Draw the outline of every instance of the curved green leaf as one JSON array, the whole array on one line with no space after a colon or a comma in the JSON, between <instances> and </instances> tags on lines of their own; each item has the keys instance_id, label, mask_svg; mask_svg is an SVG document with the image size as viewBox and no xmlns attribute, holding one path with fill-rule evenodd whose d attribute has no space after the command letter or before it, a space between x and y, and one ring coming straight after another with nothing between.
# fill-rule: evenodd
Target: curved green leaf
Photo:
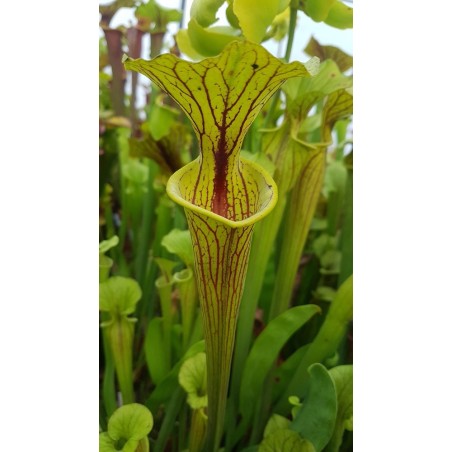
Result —
<instances>
[{"instance_id":1,"label":"curved green leaf","mask_svg":"<svg viewBox=\"0 0 452 452\"><path fill-rule=\"evenodd\" d=\"M195 19L200 26L204 27L208 27L219 19L216 16L217 11L223 4L226 0L194 0L191 7L190 11L190 15L191 19Z\"/></svg>"},{"instance_id":2,"label":"curved green leaf","mask_svg":"<svg viewBox=\"0 0 452 452\"><path fill-rule=\"evenodd\" d=\"M175 38L177 45L181 52L181 53L185 55L191 59L197 61L202 59L203 55L196 51L191 42L187 29L181 29L176 33Z\"/></svg>"},{"instance_id":3,"label":"curved green leaf","mask_svg":"<svg viewBox=\"0 0 452 452\"><path fill-rule=\"evenodd\" d=\"M243 417L246 421L250 420L255 406L262 390L266 376L271 369L276 359L282 348L289 338L314 315L320 313L320 308L315 305L306 305L292 308L285 312L270 322L261 334L257 338L251 350L244 369L240 394L240 411Z\"/></svg>"},{"instance_id":4,"label":"curved green leaf","mask_svg":"<svg viewBox=\"0 0 452 452\"><path fill-rule=\"evenodd\" d=\"M327 17L330 10L332 6L336 0L306 0L304 3L304 10L308 16L312 18L314 21L319 22L324 21Z\"/></svg>"},{"instance_id":5,"label":"curved green leaf","mask_svg":"<svg viewBox=\"0 0 452 452\"><path fill-rule=\"evenodd\" d=\"M281 13L289 6L290 0L235 0L233 4L233 11L237 18L244 35L247 39L253 42L260 43L263 39L266 33L267 29L272 23L277 15Z\"/></svg>"},{"instance_id":6,"label":"curved green leaf","mask_svg":"<svg viewBox=\"0 0 452 452\"><path fill-rule=\"evenodd\" d=\"M306 344L298 349L289 356L275 371L274 377L277 382L273 388L273 396L274 400L277 400L281 394L281 393L290 381L293 374L296 369L302 358L306 352L310 344Z\"/></svg>"},{"instance_id":7,"label":"curved green leaf","mask_svg":"<svg viewBox=\"0 0 452 452\"><path fill-rule=\"evenodd\" d=\"M340 287L330 307L324 322L320 330L304 355L297 369L294 373L291 381L277 405L276 411L281 412L286 412L289 407L287 399L290 395L297 395L301 397L305 395L309 378L308 369L313 363L318 363L333 355L337 349L346 332L353 315L353 275L351 275Z\"/></svg>"},{"instance_id":8,"label":"curved green leaf","mask_svg":"<svg viewBox=\"0 0 452 452\"><path fill-rule=\"evenodd\" d=\"M229 27L219 26L204 28L193 19L191 19L188 24L187 28L187 32L192 48L198 53L204 56L211 57L220 54L227 45L232 42L241 39L234 30Z\"/></svg>"},{"instance_id":9,"label":"curved green leaf","mask_svg":"<svg viewBox=\"0 0 452 452\"><path fill-rule=\"evenodd\" d=\"M335 384L337 395L338 410L336 422L333 435L324 452L338 452L341 446L343 434L348 422L352 420L353 414L353 365L342 365L329 370L329 373Z\"/></svg>"},{"instance_id":10,"label":"curved green leaf","mask_svg":"<svg viewBox=\"0 0 452 452\"><path fill-rule=\"evenodd\" d=\"M290 428L299 433L313 444L316 450L322 451L332 436L336 422L337 410L337 397L334 382L328 371L323 365L316 363L311 366L308 371L311 377L309 389L307 395Z\"/></svg>"},{"instance_id":11,"label":"curved green leaf","mask_svg":"<svg viewBox=\"0 0 452 452\"><path fill-rule=\"evenodd\" d=\"M348 29L353 27L353 8L345 4L341 1L337 0L333 5L329 11L328 15L324 21L326 24L339 29Z\"/></svg>"}]
</instances>

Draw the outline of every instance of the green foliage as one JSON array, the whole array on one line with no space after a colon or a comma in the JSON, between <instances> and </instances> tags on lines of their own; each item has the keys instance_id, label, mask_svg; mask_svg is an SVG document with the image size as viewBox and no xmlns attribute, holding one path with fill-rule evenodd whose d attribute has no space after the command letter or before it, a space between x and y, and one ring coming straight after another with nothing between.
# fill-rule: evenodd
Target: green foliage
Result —
<instances>
[{"instance_id":1,"label":"green foliage","mask_svg":"<svg viewBox=\"0 0 452 452\"><path fill-rule=\"evenodd\" d=\"M101 330L99 436L100 452L195 451L255 452L260 451L343 452L351 450L353 414L352 320L353 314L353 156L352 152L353 58L318 32L318 41L312 37L303 51L313 59L304 63L291 60L292 45L302 60L296 41L296 28L308 29L312 19L343 30L353 26L353 9L341 0L258 0L194 0L185 29L174 30L183 12L163 7L163 2L118 0L100 7L102 37L99 41L99 135L100 163L99 194L99 297ZM108 25L120 7L131 7L137 22L114 30ZM147 90L146 107L136 100L143 87ZM137 70L152 80L148 90L137 74ZM151 43L151 62L143 50L148 39ZM278 49L274 55L267 51L272 46Z\"/></svg>"},{"instance_id":2,"label":"green foliage","mask_svg":"<svg viewBox=\"0 0 452 452\"><path fill-rule=\"evenodd\" d=\"M336 421L337 411L337 397L334 382L332 378L324 366L320 364L314 364L307 370L311 377L308 392L299 411L290 426L291 429L300 433L302 437L308 439L314 446L316 450L322 450L328 443L333 433Z\"/></svg>"},{"instance_id":3,"label":"green foliage","mask_svg":"<svg viewBox=\"0 0 452 452\"><path fill-rule=\"evenodd\" d=\"M256 340L251 350L244 369L240 397L240 410L245 420L250 419L253 408L261 394L265 378L270 370L282 348L295 331L302 327L312 316L320 312L319 308L314 305L307 305L293 308L285 312L270 322L263 332Z\"/></svg>"}]
</instances>

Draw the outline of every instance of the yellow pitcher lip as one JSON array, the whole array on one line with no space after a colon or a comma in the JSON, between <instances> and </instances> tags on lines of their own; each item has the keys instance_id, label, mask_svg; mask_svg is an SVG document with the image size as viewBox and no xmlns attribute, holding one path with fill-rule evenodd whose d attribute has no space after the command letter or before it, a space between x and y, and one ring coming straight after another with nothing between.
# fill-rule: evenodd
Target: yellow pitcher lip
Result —
<instances>
[{"instance_id":1,"label":"yellow pitcher lip","mask_svg":"<svg viewBox=\"0 0 452 452\"><path fill-rule=\"evenodd\" d=\"M232 228L241 228L252 225L265 217L272 211L276 204L278 199L278 191L276 183L268 172L258 164L244 158L240 157L241 162L250 166L263 176L266 183L271 187L272 193L271 199L265 207L249 217L243 220L233 221L192 203L181 197L178 193L180 192L178 182L186 171L198 163L197 158L177 171L169 178L166 189L168 196L175 202L185 208L211 218L216 221Z\"/></svg>"}]
</instances>

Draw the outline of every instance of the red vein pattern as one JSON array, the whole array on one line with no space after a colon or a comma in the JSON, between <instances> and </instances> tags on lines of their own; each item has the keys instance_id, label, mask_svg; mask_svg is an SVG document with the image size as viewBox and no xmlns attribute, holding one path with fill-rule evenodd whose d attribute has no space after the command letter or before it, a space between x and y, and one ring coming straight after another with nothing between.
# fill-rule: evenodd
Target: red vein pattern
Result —
<instances>
[{"instance_id":1,"label":"red vein pattern","mask_svg":"<svg viewBox=\"0 0 452 452\"><path fill-rule=\"evenodd\" d=\"M244 41L229 43L218 57L206 59L198 63L185 62L172 55L162 55L151 61L125 59L126 68L136 70L147 76L172 97L190 118L200 146L200 157L171 175L167 185L169 197L184 207L194 247L196 276L200 298L207 355L208 415L207 446L209 452L217 451L221 439L238 310L243 290L249 255L252 232L255 223L269 214L277 202L277 187L272 178L258 165L240 158L240 150L246 132L266 102L289 77L310 76L317 72L319 63L316 57L305 65L298 62L286 64L274 57L260 45Z\"/></svg>"}]
</instances>

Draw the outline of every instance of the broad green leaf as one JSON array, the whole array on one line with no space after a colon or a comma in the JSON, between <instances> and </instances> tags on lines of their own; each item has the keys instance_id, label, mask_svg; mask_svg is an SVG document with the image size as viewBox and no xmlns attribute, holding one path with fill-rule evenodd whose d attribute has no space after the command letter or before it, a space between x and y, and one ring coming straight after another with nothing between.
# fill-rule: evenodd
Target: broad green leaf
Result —
<instances>
[{"instance_id":1,"label":"broad green leaf","mask_svg":"<svg viewBox=\"0 0 452 452\"><path fill-rule=\"evenodd\" d=\"M234 28L239 29L240 27L239 21L233 10L233 3L230 3L226 9L226 17L230 25Z\"/></svg>"},{"instance_id":2,"label":"broad green leaf","mask_svg":"<svg viewBox=\"0 0 452 452\"><path fill-rule=\"evenodd\" d=\"M232 42L241 39L234 30L229 27L219 26L204 28L193 19L191 19L188 24L187 29L188 36L192 47L196 52L204 56L211 57L220 54L225 47Z\"/></svg>"},{"instance_id":3,"label":"broad green leaf","mask_svg":"<svg viewBox=\"0 0 452 452\"><path fill-rule=\"evenodd\" d=\"M353 315L353 276L350 276L340 287L330 307L326 317L318 333L306 352L293 375L292 380L287 387L277 406L278 412L285 412L288 408L287 398L291 395L305 396L308 383L308 369L312 364L322 362L335 353L346 332Z\"/></svg>"},{"instance_id":4,"label":"broad green leaf","mask_svg":"<svg viewBox=\"0 0 452 452\"><path fill-rule=\"evenodd\" d=\"M329 370L329 373L334 382L336 388L338 409L336 423L332 437L325 450L325 452L338 452L341 444L344 431L349 426L348 423L353 417L353 365L341 365L333 368Z\"/></svg>"},{"instance_id":5,"label":"broad green leaf","mask_svg":"<svg viewBox=\"0 0 452 452\"><path fill-rule=\"evenodd\" d=\"M190 18L196 20L198 24L203 27L207 27L211 25L219 19L216 16L217 11L223 4L226 0L194 0L191 7L190 12Z\"/></svg>"},{"instance_id":6,"label":"broad green leaf","mask_svg":"<svg viewBox=\"0 0 452 452\"><path fill-rule=\"evenodd\" d=\"M162 326L162 317L154 317L149 323L146 332L144 344L144 349L147 366L152 380L155 385L157 385L166 377L170 370L170 366L167 355L164 351L165 351Z\"/></svg>"},{"instance_id":7,"label":"broad green leaf","mask_svg":"<svg viewBox=\"0 0 452 452\"><path fill-rule=\"evenodd\" d=\"M303 51L310 56L317 56L322 61L329 59L333 60L337 65L341 72L345 72L353 66L353 57L344 52L340 49L336 47L328 45L322 45L312 36L310 40Z\"/></svg>"},{"instance_id":8,"label":"broad green leaf","mask_svg":"<svg viewBox=\"0 0 452 452\"><path fill-rule=\"evenodd\" d=\"M99 288L100 302L100 310L108 312L113 316L120 315L126 315L131 314L135 311L135 307L142 295L141 290L137 282L132 279L119 276L115 276L100 284Z\"/></svg>"},{"instance_id":9,"label":"broad green leaf","mask_svg":"<svg viewBox=\"0 0 452 452\"><path fill-rule=\"evenodd\" d=\"M114 236L107 240L102 241L99 245L99 253L105 253L115 246L119 243L119 238L116 234Z\"/></svg>"},{"instance_id":10,"label":"broad green leaf","mask_svg":"<svg viewBox=\"0 0 452 452\"><path fill-rule=\"evenodd\" d=\"M353 27L353 8L352 8L341 1L337 0L333 5L329 11L328 15L324 21L326 24L339 29L348 29Z\"/></svg>"},{"instance_id":11,"label":"broad green leaf","mask_svg":"<svg viewBox=\"0 0 452 452\"><path fill-rule=\"evenodd\" d=\"M336 422L337 412L337 396L334 382L328 371L323 365L316 363L311 366L308 370L310 377L310 383L307 395L303 402L302 406L290 427L293 430L301 434L302 437L308 439L314 446L316 450L321 451L328 443L332 436Z\"/></svg>"},{"instance_id":12,"label":"broad green leaf","mask_svg":"<svg viewBox=\"0 0 452 452\"><path fill-rule=\"evenodd\" d=\"M316 450L310 442L304 439L297 433L289 429L279 429L265 438L259 447L258 452L316 452Z\"/></svg>"},{"instance_id":13,"label":"broad green leaf","mask_svg":"<svg viewBox=\"0 0 452 452\"><path fill-rule=\"evenodd\" d=\"M275 371L274 377L277 382L273 388L273 399L276 400L281 395L281 391L286 387L303 356L306 352L310 344L306 344L298 349L283 362Z\"/></svg>"},{"instance_id":14,"label":"broad green leaf","mask_svg":"<svg viewBox=\"0 0 452 452\"><path fill-rule=\"evenodd\" d=\"M320 308L315 305L307 305L292 308L282 314L270 322L256 340L252 348L246 363L242 378L242 382L240 394L240 411L245 420L250 420L254 408L261 393L267 374L271 369L282 348L289 338L310 319L314 315L320 313Z\"/></svg>"},{"instance_id":15,"label":"broad green leaf","mask_svg":"<svg viewBox=\"0 0 452 452\"><path fill-rule=\"evenodd\" d=\"M153 426L153 417L151 411L143 405L136 403L124 405L114 412L108 422L108 433L111 438L116 441L123 439L127 440L138 441L149 434Z\"/></svg>"},{"instance_id":16,"label":"broad green leaf","mask_svg":"<svg viewBox=\"0 0 452 452\"><path fill-rule=\"evenodd\" d=\"M169 252L177 255L185 264L188 268L193 268L194 259L193 248L192 242L190 234L188 230L172 229L168 234L164 236L161 243Z\"/></svg>"},{"instance_id":17,"label":"broad green leaf","mask_svg":"<svg viewBox=\"0 0 452 452\"><path fill-rule=\"evenodd\" d=\"M260 43L264 37L268 28L272 23L277 15L281 13L289 6L290 0L235 0L233 4L233 11L239 21L239 23L245 37L252 42Z\"/></svg>"},{"instance_id":18,"label":"broad green leaf","mask_svg":"<svg viewBox=\"0 0 452 452\"><path fill-rule=\"evenodd\" d=\"M263 437L265 438L278 430L284 429L288 429L290 424L290 420L282 416L277 414L273 414L268 421L264 431Z\"/></svg>"},{"instance_id":19,"label":"broad green leaf","mask_svg":"<svg viewBox=\"0 0 452 452\"><path fill-rule=\"evenodd\" d=\"M195 50L191 42L187 29L181 29L176 33L175 38L177 45L181 52L181 53L185 55L191 59L196 61L201 59L204 57L200 53Z\"/></svg>"},{"instance_id":20,"label":"broad green leaf","mask_svg":"<svg viewBox=\"0 0 452 452\"><path fill-rule=\"evenodd\" d=\"M207 407L207 384L206 361L206 353L200 353L186 360L182 365L179 372L179 384L181 385L188 395L187 401L191 408L195 410Z\"/></svg>"}]
</instances>

